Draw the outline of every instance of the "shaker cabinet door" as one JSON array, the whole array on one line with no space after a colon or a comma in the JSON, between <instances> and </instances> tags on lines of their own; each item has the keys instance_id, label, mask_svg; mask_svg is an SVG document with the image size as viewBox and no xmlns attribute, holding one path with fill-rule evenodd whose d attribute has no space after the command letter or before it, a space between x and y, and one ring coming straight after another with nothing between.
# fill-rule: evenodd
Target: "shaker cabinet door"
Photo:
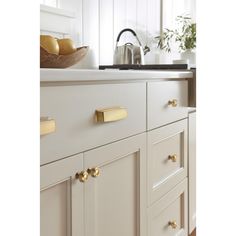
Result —
<instances>
[{"instance_id":1,"label":"shaker cabinet door","mask_svg":"<svg viewBox=\"0 0 236 236\"><path fill-rule=\"evenodd\" d=\"M83 155L77 155L72 157L43 166L40 169L41 178L40 207L40 236L83 236L83 185L80 181L75 178L76 173L82 170L83 159Z\"/></svg>"},{"instance_id":2,"label":"shaker cabinet door","mask_svg":"<svg viewBox=\"0 0 236 236\"><path fill-rule=\"evenodd\" d=\"M85 236L146 236L146 168L145 133L137 136L130 138L105 146L89 151L84 154L84 165L90 174L88 181L84 184L85 190Z\"/></svg>"}]
</instances>

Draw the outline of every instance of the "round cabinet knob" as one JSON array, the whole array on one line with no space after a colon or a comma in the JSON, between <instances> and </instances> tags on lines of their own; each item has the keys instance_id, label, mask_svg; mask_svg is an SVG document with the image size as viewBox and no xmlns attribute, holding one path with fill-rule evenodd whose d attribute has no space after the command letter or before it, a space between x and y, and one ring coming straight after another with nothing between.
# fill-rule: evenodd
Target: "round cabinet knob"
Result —
<instances>
[{"instance_id":1,"label":"round cabinet knob","mask_svg":"<svg viewBox=\"0 0 236 236\"><path fill-rule=\"evenodd\" d=\"M90 168L87 170L88 174L95 178L99 176L100 175L100 171L98 167L94 167L96 168Z\"/></svg>"},{"instance_id":2,"label":"round cabinet knob","mask_svg":"<svg viewBox=\"0 0 236 236\"><path fill-rule=\"evenodd\" d=\"M178 226L176 221L170 221L169 220L168 225L172 227L172 229L176 229L177 227Z\"/></svg>"},{"instance_id":3,"label":"round cabinet knob","mask_svg":"<svg viewBox=\"0 0 236 236\"><path fill-rule=\"evenodd\" d=\"M169 106L175 107L179 104L178 103L177 99L172 99L174 100L169 100L168 103Z\"/></svg>"},{"instance_id":4,"label":"round cabinet knob","mask_svg":"<svg viewBox=\"0 0 236 236\"><path fill-rule=\"evenodd\" d=\"M170 161L175 162L177 161L177 155L175 153L174 155L170 155L168 156L168 160L172 160Z\"/></svg>"},{"instance_id":5,"label":"round cabinet knob","mask_svg":"<svg viewBox=\"0 0 236 236\"><path fill-rule=\"evenodd\" d=\"M89 175L87 171L81 171L80 173L76 173L76 176L75 176L77 180L78 178L80 182L84 182L87 181Z\"/></svg>"}]
</instances>

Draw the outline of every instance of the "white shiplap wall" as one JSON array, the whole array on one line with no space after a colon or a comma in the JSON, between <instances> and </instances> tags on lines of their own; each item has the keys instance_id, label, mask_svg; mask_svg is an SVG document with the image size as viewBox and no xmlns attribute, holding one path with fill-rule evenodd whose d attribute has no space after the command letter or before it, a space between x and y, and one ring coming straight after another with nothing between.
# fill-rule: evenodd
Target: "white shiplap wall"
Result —
<instances>
[{"instance_id":1,"label":"white shiplap wall","mask_svg":"<svg viewBox=\"0 0 236 236\"><path fill-rule=\"evenodd\" d=\"M118 33L123 29L128 27L137 31L143 45L148 44L152 47L150 36L157 35L160 31L160 0L82 0L83 10L82 12L83 16L82 41L81 43L85 45L89 45L92 50L84 62L84 67L91 66L89 67L95 68L100 64L113 64L113 54ZM129 41L136 42L130 33L125 33L122 37L120 44ZM151 63L154 58L149 54L146 61Z\"/></svg>"},{"instance_id":2,"label":"white shiplap wall","mask_svg":"<svg viewBox=\"0 0 236 236\"><path fill-rule=\"evenodd\" d=\"M113 64L113 55L116 39L119 32L126 27L134 29L138 34L144 47L147 44L151 48L151 52L145 56L146 63L157 63L161 60L165 61L156 48L154 37L160 33L162 21L161 20L161 5L162 1L165 3L164 8L170 4L174 5L179 1L186 2L185 6L189 8L195 0L41 0L42 3L61 8L75 12L75 19L70 20L71 36L78 46L85 45L90 45L90 51L86 58L75 67L82 68L97 68L99 64ZM121 44L128 41L132 41L133 37L130 33L126 33L122 38ZM172 7L169 13L173 17L174 13ZM164 17L163 24L167 21ZM57 22L54 23L58 26Z\"/></svg>"}]
</instances>

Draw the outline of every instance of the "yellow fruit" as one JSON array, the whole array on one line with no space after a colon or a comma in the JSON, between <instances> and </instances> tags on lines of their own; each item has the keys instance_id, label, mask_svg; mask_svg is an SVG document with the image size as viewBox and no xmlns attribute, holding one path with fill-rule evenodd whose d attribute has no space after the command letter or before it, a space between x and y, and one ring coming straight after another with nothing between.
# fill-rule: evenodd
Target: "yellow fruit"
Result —
<instances>
[{"instance_id":1,"label":"yellow fruit","mask_svg":"<svg viewBox=\"0 0 236 236\"><path fill-rule=\"evenodd\" d=\"M59 54L61 55L65 55L70 54L76 51L76 48L74 43L71 39L67 38L63 38L65 39L58 39L57 41L59 45Z\"/></svg>"},{"instance_id":2,"label":"yellow fruit","mask_svg":"<svg viewBox=\"0 0 236 236\"><path fill-rule=\"evenodd\" d=\"M49 53L58 55L59 53L59 46L57 40L53 37L49 35L40 35L40 46L42 47Z\"/></svg>"}]
</instances>

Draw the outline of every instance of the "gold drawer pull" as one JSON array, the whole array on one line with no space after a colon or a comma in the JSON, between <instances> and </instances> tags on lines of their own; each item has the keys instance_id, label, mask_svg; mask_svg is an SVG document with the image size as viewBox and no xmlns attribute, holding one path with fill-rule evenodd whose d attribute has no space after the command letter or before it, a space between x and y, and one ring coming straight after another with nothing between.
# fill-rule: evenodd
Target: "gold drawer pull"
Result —
<instances>
[{"instance_id":1,"label":"gold drawer pull","mask_svg":"<svg viewBox=\"0 0 236 236\"><path fill-rule=\"evenodd\" d=\"M44 135L49 134L55 132L56 128L56 124L54 119L51 119L47 117L43 117L41 118L40 119L40 135Z\"/></svg>"},{"instance_id":2,"label":"gold drawer pull","mask_svg":"<svg viewBox=\"0 0 236 236\"><path fill-rule=\"evenodd\" d=\"M170 221L169 220L168 225L172 227L172 229L176 229L178 226L176 221Z\"/></svg>"},{"instance_id":3,"label":"gold drawer pull","mask_svg":"<svg viewBox=\"0 0 236 236\"><path fill-rule=\"evenodd\" d=\"M127 109L122 107L110 107L112 108L108 108L96 110L96 121L99 122L103 122L101 123L116 121L120 120L125 119L128 115Z\"/></svg>"},{"instance_id":4,"label":"gold drawer pull","mask_svg":"<svg viewBox=\"0 0 236 236\"><path fill-rule=\"evenodd\" d=\"M77 180L78 178L80 182L84 182L87 181L87 180L89 176L88 172L86 171L81 171L80 173L76 173L75 177Z\"/></svg>"},{"instance_id":5,"label":"gold drawer pull","mask_svg":"<svg viewBox=\"0 0 236 236\"><path fill-rule=\"evenodd\" d=\"M95 178L99 176L100 175L100 171L98 167L94 167L96 168L90 168L87 170L88 174Z\"/></svg>"},{"instance_id":6,"label":"gold drawer pull","mask_svg":"<svg viewBox=\"0 0 236 236\"><path fill-rule=\"evenodd\" d=\"M175 107L179 104L178 103L177 99L172 99L174 100L169 100L168 103L169 106Z\"/></svg>"},{"instance_id":7,"label":"gold drawer pull","mask_svg":"<svg viewBox=\"0 0 236 236\"><path fill-rule=\"evenodd\" d=\"M175 162L177 161L177 155L175 153L174 155L170 155L168 156L168 160L172 160L170 161Z\"/></svg>"}]
</instances>

